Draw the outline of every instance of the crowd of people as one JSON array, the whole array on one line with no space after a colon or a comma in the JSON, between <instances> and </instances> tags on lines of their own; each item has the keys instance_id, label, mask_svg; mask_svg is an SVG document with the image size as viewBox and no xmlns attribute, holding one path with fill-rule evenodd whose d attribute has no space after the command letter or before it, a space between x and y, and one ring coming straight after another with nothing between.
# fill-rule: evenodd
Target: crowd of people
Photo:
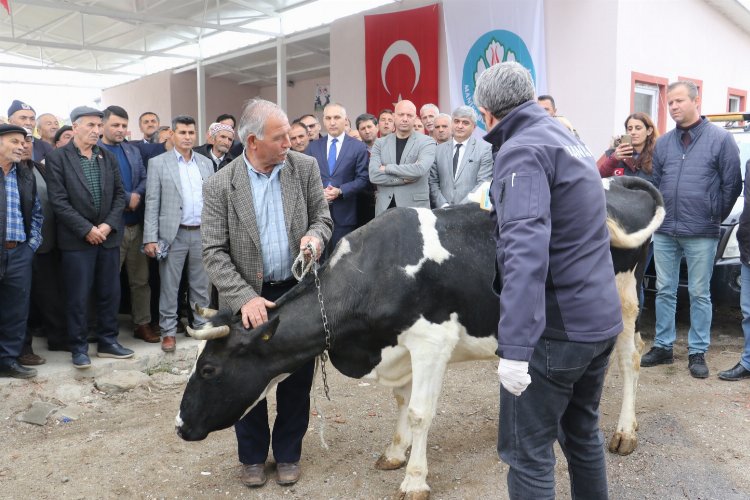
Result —
<instances>
[{"instance_id":1,"label":"crowd of people","mask_svg":"<svg viewBox=\"0 0 750 500\"><path fill-rule=\"evenodd\" d=\"M430 102L419 107L405 99L378 114L360 113L352 122L343 103L328 103L322 111L322 125L313 113L291 120L278 105L259 99L247 101L238 124L232 114L219 115L205 133L205 144L192 116L178 115L165 126L155 112L142 113L137 120L143 139L128 140L129 114L116 104L101 110L81 105L70 112L71 126L60 127L56 118L15 99L8 108L8 123L0 126L0 240L0 377L32 378L45 360L32 351L32 331L47 338L48 349L70 351L75 369L90 367L89 340L95 340L99 357L130 358L134 352L119 344L120 276L125 268L134 337L172 352L184 327L178 314L182 296L189 306L216 306L238 312L246 329L266 323L275 300L293 287L292 262L298 253L325 260L344 236L393 207L444 208L463 203L486 181L493 180L490 196L496 208L500 307L498 376L502 385L499 454L509 465L508 484L512 498L541 497L554 490L553 442L559 439L568 459L576 497L606 498L606 477L598 424L598 404L608 356L622 327L605 222L606 208L598 176L635 175L653 182L664 196L668 216L653 240L657 274L656 339L640 366L673 363L674 317L680 258L687 257L690 285L689 372L696 378L708 377L705 355L710 341L711 309L709 283L720 225L741 191L738 149L729 135L700 117L695 85L677 81L668 88L669 110L678 127L660 138L649 116L636 112L625 119L625 135L595 164L593 157L565 154L567 145L583 145L569 121L558 115L552 96L535 96L530 74L517 63L502 63L487 70L478 81L474 98L489 132L482 140L475 135L478 117L472 106L458 106L449 115ZM271 433L265 399L236 424L242 483L256 488L266 483L265 464L270 447L277 463L277 483L287 485L299 480L302 439L308 427L312 361L277 385L277 418ZM744 210L739 237L745 281L750 281L750 210ZM750 348L737 366L720 374L726 381L750 377ZM743 288L746 339L750 339L750 286ZM581 289L593 303L609 304L580 313ZM570 375L550 382L549 365ZM195 313L189 320L197 330L208 320Z\"/></svg>"}]
</instances>

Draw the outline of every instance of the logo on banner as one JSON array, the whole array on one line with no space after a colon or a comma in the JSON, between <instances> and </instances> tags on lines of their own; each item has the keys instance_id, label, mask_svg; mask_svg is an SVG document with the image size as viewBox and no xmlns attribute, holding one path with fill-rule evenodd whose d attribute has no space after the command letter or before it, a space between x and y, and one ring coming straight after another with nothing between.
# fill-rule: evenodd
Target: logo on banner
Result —
<instances>
[{"instance_id":1,"label":"logo on banner","mask_svg":"<svg viewBox=\"0 0 750 500\"><path fill-rule=\"evenodd\" d=\"M494 30L484 34L476 40L470 49L464 61L462 83L462 97L465 104L472 107L478 114L478 126L486 131L485 124L474 102L474 94L477 78L488 68L496 64L507 61L515 61L521 64L529 70L534 81L536 81L536 74L533 62L527 46L519 36L512 32L504 30Z\"/></svg>"}]
</instances>

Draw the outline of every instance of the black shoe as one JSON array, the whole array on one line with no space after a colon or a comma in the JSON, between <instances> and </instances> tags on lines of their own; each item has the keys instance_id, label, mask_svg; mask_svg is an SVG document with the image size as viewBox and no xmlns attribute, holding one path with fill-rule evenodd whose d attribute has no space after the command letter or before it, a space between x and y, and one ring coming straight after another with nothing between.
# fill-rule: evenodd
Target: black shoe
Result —
<instances>
[{"instance_id":1,"label":"black shoe","mask_svg":"<svg viewBox=\"0 0 750 500\"><path fill-rule=\"evenodd\" d=\"M646 354L641 357L640 366L643 367L650 367L662 364L672 364L674 361L672 349L666 349L658 347L652 347Z\"/></svg>"},{"instance_id":2,"label":"black shoe","mask_svg":"<svg viewBox=\"0 0 750 500\"><path fill-rule=\"evenodd\" d=\"M80 369L85 369L91 367L91 362L89 356L85 353L72 353L72 362L75 368Z\"/></svg>"},{"instance_id":3,"label":"black shoe","mask_svg":"<svg viewBox=\"0 0 750 500\"><path fill-rule=\"evenodd\" d=\"M704 353L697 353L689 355L689 365L688 365L691 376L695 378L707 378L709 375L709 370L706 364L705 360Z\"/></svg>"},{"instance_id":4,"label":"black shoe","mask_svg":"<svg viewBox=\"0 0 750 500\"><path fill-rule=\"evenodd\" d=\"M9 377L21 379L27 379L35 377L37 374L37 370L32 368L28 368L22 365L15 360L10 360L0 365L0 377Z\"/></svg>"},{"instance_id":5,"label":"black shoe","mask_svg":"<svg viewBox=\"0 0 750 500\"><path fill-rule=\"evenodd\" d=\"M718 377L723 380L732 381L736 381L748 378L750 378L750 370L745 369L739 362L731 369L719 372Z\"/></svg>"},{"instance_id":6,"label":"black shoe","mask_svg":"<svg viewBox=\"0 0 750 500\"><path fill-rule=\"evenodd\" d=\"M107 345L103 344L99 344L97 354L98 357L103 357L120 359L124 359L132 357L134 355L134 351L126 348L115 342L115 343Z\"/></svg>"}]
</instances>

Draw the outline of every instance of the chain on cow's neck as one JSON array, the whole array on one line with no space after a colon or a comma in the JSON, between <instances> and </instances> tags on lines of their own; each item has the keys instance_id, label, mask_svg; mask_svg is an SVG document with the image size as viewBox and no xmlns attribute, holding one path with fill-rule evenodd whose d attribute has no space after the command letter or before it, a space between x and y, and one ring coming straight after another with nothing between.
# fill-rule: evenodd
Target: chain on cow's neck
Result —
<instances>
[{"instance_id":1,"label":"chain on cow's neck","mask_svg":"<svg viewBox=\"0 0 750 500\"><path fill-rule=\"evenodd\" d=\"M327 380L326 363L328 359L328 352L331 347L332 332L328 320L323 299L321 283L318 274L318 265L316 261L312 267L314 277L314 281L317 289L317 297L319 302L325 337L325 348L319 357L325 397L330 401L329 388ZM312 254L313 261L315 257L315 252L312 245L308 244Z\"/></svg>"}]
</instances>

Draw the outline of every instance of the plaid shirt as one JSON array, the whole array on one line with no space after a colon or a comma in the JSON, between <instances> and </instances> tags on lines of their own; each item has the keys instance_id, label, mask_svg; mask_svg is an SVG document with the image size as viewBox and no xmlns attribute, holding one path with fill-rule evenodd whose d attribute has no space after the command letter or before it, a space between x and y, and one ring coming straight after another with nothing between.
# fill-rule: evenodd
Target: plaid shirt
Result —
<instances>
[{"instance_id":1,"label":"plaid shirt","mask_svg":"<svg viewBox=\"0 0 750 500\"><path fill-rule=\"evenodd\" d=\"M9 172L5 177L4 182L6 194L6 232L5 241L25 242L27 239L21 207L20 196L17 178L17 164L13 164ZM41 245L42 239L41 235L42 215L40 200L37 194L32 211L31 232L31 237L29 240L29 245L34 252Z\"/></svg>"},{"instance_id":2,"label":"plaid shirt","mask_svg":"<svg viewBox=\"0 0 750 500\"><path fill-rule=\"evenodd\" d=\"M264 281L278 281L290 279L293 260L290 252L283 208L281 185L279 174L284 164L274 168L270 175L265 175L255 170L243 154L250 180L256 218L260 237L263 266Z\"/></svg>"},{"instance_id":3,"label":"plaid shirt","mask_svg":"<svg viewBox=\"0 0 750 500\"><path fill-rule=\"evenodd\" d=\"M84 175L86 179L93 198L94 205L97 211L101 210L102 189L101 188L101 174L98 159L101 155L100 148L95 144L92 149L91 159L83 156L77 146L75 146Z\"/></svg>"}]
</instances>

